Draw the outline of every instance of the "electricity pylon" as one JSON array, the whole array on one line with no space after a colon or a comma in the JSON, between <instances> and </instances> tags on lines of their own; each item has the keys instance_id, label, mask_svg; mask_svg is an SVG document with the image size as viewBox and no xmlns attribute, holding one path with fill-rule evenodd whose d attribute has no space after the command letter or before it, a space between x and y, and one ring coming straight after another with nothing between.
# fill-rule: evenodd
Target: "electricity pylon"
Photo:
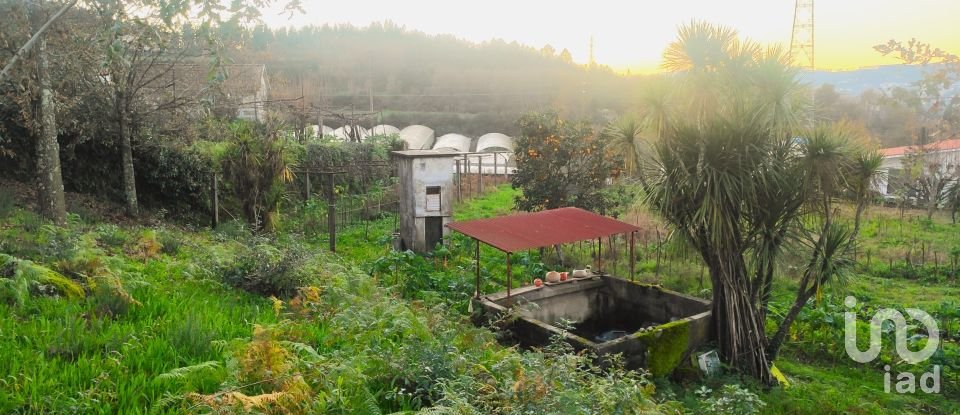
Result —
<instances>
[{"instance_id":1,"label":"electricity pylon","mask_svg":"<svg viewBox=\"0 0 960 415\"><path fill-rule=\"evenodd\" d=\"M815 66L814 53L814 4L813 0L796 0L790 48L790 52L796 66L804 69L813 70Z\"/></svg>"}]
</instances>

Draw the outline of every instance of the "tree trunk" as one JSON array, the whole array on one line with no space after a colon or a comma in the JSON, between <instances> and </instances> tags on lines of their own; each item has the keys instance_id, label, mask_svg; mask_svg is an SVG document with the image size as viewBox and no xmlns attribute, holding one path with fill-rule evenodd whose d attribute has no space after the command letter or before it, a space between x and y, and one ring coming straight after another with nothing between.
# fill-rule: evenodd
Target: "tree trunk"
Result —
<instances>
[{"instance_id":1,"label":"tree trunk","mask_svg":"<svg viewBox=\"0 0 960 415\"><path fill-rule=\"evenodd\" d=\"M772 291L772 284L774 272L774 266L773 262L768 262L763 270L762 285L760 288L759 298L760 306L760 318L764 323L769 310L769 303Z\"/></svg>"},{"instance_id":2,"label":"tree trunk","mask_svg":"<svg viewBox=\"0 0 960 415\"><path fill-rule=\"evenodd\" d=\"M717 336L721 357L728 363L765 384L772 384L773 380L766 352L766 337L763 322L752 298L747 282L746 268L741 256L733 252L716 254L712 259L710 268L713 287L712 317Z\"/></svg>"},{"instance_id":3,"label":"tree trunk","mask_svg":"<svg viewBox=\"0 0 960 415\"><path fill-rule=\"evenodd\" d=\"M799 314L806 305L809 300L816 291L815 288L804 292L799 296L779 326L777 331L770 341L767 350L769 361L774 361L778 355L779 351L785 340L790 327Z\"/></svg>"},{"instance_id":4,"label":"tree trunk","mask_svg":"<svg viewBox=\"0 0 960 415\"><path fill-rule=\"evenodd\" d=\"M126 118L126 113L123 109L125 100L123 95L119 90L115 94L116 115L118 118L118 124L122 162L122 167L125 207L127 215L131 217L135 217L139 215L135 178L135 173L133 161L131 136L129 127Z\"/></svg>"},{"instance_id":5,"label":"tree trunk","mask_svg":"<svg viewBox=\"0 0 960 415\"><path fill-rule=\"evenodd\" d=\"M850 240L854 241L857 239L861 225L861 221L863 213L865 210L867 205L867 201L862 200L858 202L855 214L855 218L853 230L852 229Z\"/></svg>"},{"instance_id":6,"label":"tree trunk","mask_svg":"<svg viewBox=\"0 0 960 415\"><path fill-rule=\"evenodd\" d=\"M37 136L36 149L36 166L38 194L39 215L52 220L59 225L66 223L66 212L60 160L54 99L49 78L45 36L41 36L36 46L36 74L40 92L40 132ZM44 22L39 5L35 5L31 9L31 18L32 24L38 27Z\"/></svg>"}]
</instances>

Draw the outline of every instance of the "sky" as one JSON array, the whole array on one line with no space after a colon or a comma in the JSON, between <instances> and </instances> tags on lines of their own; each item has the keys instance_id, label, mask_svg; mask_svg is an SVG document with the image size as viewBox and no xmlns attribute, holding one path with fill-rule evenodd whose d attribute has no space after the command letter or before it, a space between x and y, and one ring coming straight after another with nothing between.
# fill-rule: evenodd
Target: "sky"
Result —
<instances>
[{"instance_id":1,"label":"sky","mask_svg":"<svg viewBox=\"0 0 960 415\"><path fill-rule=\"evenodd\" d=\"M280 12L280 5L264 11L263 22L273 27L348 23L362 27L374 21L392 21L407 28L433 34L451 34L470 41L481 42L496 38L518 42L539 48L548 44L558 51L567 48L578 63L588 62L590 38L594 38L594 56L596 61L622 71L628 69L636 73L658 72L663 51L675 37L679 26L694 19L732 27L742 36L766 44L780 43L788 48L790 42L795 0L696 0L632 1L598 0L573 2L533 0L436 1L418 0L358 0L336 1L302 0L305 13L291 17ZM897 63L896 59L882 56L873 50L873 46L894 39L905 41L914 38L960 55L960 24L955 20L960 14L960 0L815 0L815 56L817 69L838 70Z\"/></svg>"}]
</instances>

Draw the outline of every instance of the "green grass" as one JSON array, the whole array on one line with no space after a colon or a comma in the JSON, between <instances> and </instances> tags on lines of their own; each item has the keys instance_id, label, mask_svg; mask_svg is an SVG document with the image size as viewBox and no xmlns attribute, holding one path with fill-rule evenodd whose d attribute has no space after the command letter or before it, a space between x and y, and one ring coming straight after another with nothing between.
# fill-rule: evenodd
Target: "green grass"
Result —
<instances>
[{"instance_id":1,"label":"green grass","mask_svg":"<svg viewBox=\"0 0 960 415\"><path fill-rule=\"evenodd\" d=\"M569 410L594 413L658 411L668 408L649 399L653 387L640 374L616 370L599 377L589 357L572 355L559 343L553 351L525 352L497 345L493 331L472 326L466 318L438 298L409 301L400 297L400 287L383 287L354 264L369 265L325 253L326 241L290 233L271 238L253 238L228 226L221 232L169 228L156 229L85 223L74 216L65 228L52 227L28 212L18 211L0 223L0 248L4 253L61 271L86 289L82 299L42 295L32 287L26 302L0 302L0 413L170 413L262 411L272 413L386 413L432 406L447 411L553 413ZM281 274L309 275L309 287L295 297L278 300L250 294L225 284L222 277L254 254L274 256L295 251L304 256ZM345 230L341 254L375 258L385 254L392 221L387 218L366 229L356 227Z\"/></svg>"},{"instance_id":2,"label":"green grass","mask_svg":"<svg viewBox=\"0 0 960 415\"><path fill-rule=\"evenodd\" d=\"M73 215L65 228L53 227L29 212L13 209L0 219L0 252L56 270L86 287L86 298L76 299L39 295L34 287L25 303L0 302L0 393L0 413L113 413L196 412L216 408L232 411L243 405L228 393L237 389L248 397L281 392L287 398L264 406L280 412L355 412L363 408L390 411L416 409L426 405L467 408L488 412L510 408L538 413L570 411L570 401L600 413L609 412L621 393L645 408L669 412L678 398L693 413L702 403L693 393L701 384L718 391L723 383L741 382L729 377L691 383L661 384L660 406L647 399L653 389L642 380L620 372L612 378L582 372L588 361L563 358L564 352L528 353L498 346L489 330L472 326L464 317L474 280L473 241L461 236L450 236L446 250L424 257L398 255L389 250L395 219L391 217L341 230L337 256L326 254L325 235L298 235L296 220L274 239L251 238L241 227L228 225L218 232L167 227L153 229L86 222ZM777 363L793 386L768 390L745 384L767 403L764 413L959 413L956 373L944 373L944 394L935 396L884 394L880 367L858 365L844 358L836 324L821 320L832 313L808 313ZM889 264L920 241L933 252L946 252L960 240L953 226L940 218L931 223L915 219L900 224L892 225L886 211L872 211L864 227L859 273L843 287L834 287L828 300L852 294L869 306L916 307L931 311L960 295L960 285L944 266L915 262L907 275L888 273ZM318 287L317 297L276 301L226 285L223 276L253 254L251 246L269 247L270 255L297 252L296 269L287 271ZM658 271L651 244L638 251L638 279L700 296L709 286L709 276L700 286L699 265L692 255L665 244ZM508 186L457 206L455 218L461 220L510 214L516 192ZM483 292L501 291L505 285L505 254L489 247L481 246ZM527 284L544 270L537 252L514 254L514 284ZM795 284L787 273L776 283L775 300L785 304ZM607 269L626 271L622 248L614 254L605 247ZM94 289L107 277L88 278L93 273L116 277L123 283L119 291ZM567 259L583 261L590 255L568 246ZM289 378L246 386L279 371ZM555 378L556 383L537 384L537 376ZM203 398L221 396L219 403L206 405ZM540 396L536 391L545 386L554 395ZM864 250L871 250L871 264L867 265ZM137 304L123 300L126 291Z\"/></svg>"},{"instance_id":3,"label":"green grass","mask_svg":"<svg viewBox=\"0 0 960 415\"><path fill-rule=\"evenodd\" d=\"M774 390L761 395L767 404L766 413L775 414L878 414L891 413L904 414L908 413L919 414L947 414L956 413L959 409L956 399L942 395L884 393L882 372L868 372L864 373L863 369L849 365L837 365L815 361L803 363L783 358L777 365L792 382L790 387Z\"/></svg>"},{"instance_id":4,"label":"green grass","mask_svg":"<svg viewBox=\"0 0 960 415\"><path fill-rule=\"evenodd\" d=\"M156 376L175 368L218 358L220 354L211 342L251 335L252 323L267 324L276 321L267 300L225 286L215 280L202 277L201 265L195 262L214 243L212 234L177 232L184 245L177 256L161 254L149 259L136 259L123 252L135 249L135 238L115 238L117 233L136 234L134 230L90 225L74 222L67 229L45 236L40 232L31 235L26 229L35 218L22 210L13 221L4 222L0 232L0 241L17 241L16 245L4 245L4 252L55 266L59 256L78 258L83 255L94 255L110 272L120 277L130 295L141 304L117 317L98 314L98 299L91 294L81 301L35 295L22 306L0 303L0 358L5 364L0 366L3 391L0 395L0 412L53 413L145 413L165 392L177 393L179 389L155 380ZM222 373L199 382L200 389L213 390L223 379ZM98 244L84 243L98 239L106 241Z\"/></svg>"}]
</instances>

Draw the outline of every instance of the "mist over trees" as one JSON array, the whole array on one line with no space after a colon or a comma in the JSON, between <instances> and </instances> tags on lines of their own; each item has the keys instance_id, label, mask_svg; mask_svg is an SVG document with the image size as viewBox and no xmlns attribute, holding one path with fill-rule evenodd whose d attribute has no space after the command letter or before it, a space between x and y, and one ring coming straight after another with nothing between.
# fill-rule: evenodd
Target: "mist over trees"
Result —
<instances>
[{"instance_id":1,"label":"mist over trees","mask_svg":"<svg viewBox=\"0 0 960 415\"><path fill-rule=\"evenodd\" d=\"M429 35L385 21L362 28L344 25L272 30L259 25L250 32L235 32L231 38L235 43L229 54L235 62L266 64L270 74L271 98L277 100L303 98L306 105L349 110L382 112L383 122L398 125L425 124L442 134L453 132L476 136L491 132L518 134L517 116L526 112L553 108L566 118L583 119L598 123L610 121L604 114L624 112L635 105L635 87L643 82L641 77L623 76L606 67L574 64L565 48L558 53L551 44L538 48L496 39L477 44L448 35Z\"/></svg>"}]
</instances>

